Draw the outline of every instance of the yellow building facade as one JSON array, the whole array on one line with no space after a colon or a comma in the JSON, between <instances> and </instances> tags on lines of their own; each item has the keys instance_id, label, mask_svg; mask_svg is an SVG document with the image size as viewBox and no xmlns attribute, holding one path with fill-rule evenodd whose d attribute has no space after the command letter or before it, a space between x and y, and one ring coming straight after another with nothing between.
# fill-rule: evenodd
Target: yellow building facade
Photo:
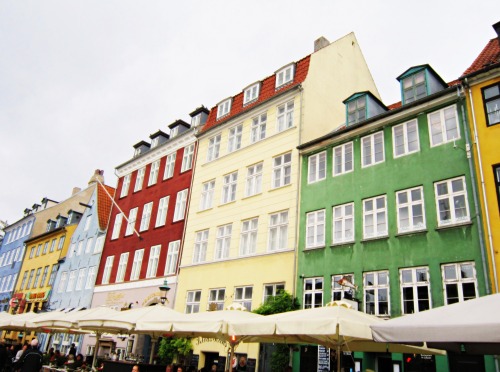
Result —
<instances>
[{"instance_id":1,"label":"yellow building facade","mask_svg":"<svg viewBox=\"0 0 500 372\"><path fill-rule=\"evenodd\" d=\"M484 49L460 79L464 87L464 92L468 110L468 117L472 139L477 180L477 186L482 212L482 221L484 240L489 257L490 277L490 293L498 293L500 286L500 154L500 61L498 57L500 53L500 43L498 34L500 27L500 22L493 26L497 33L497 37L490 40Z\"/></svg>"},{"instance_id":2,"label":"yellow building facade","mask_svg":"<svg viewBox=\"0 0 500 372\"><path fill-rule=\"evenodd\" d=\"M332 43L321 38L322 45L311 55L281 68L273 75L250 85L238 94L222 101L211 110L207 122L198 132L199 144L190 200L174 309L186 313L221 310L234 303L251 311L262 305L269 296L275 296L281 289L294 295L297 275L296 271L300 165L297 147L301 142L329 133L345 117L344 108L335 106L355 91L368 90L379 95L353 33ZM209 367L214 363L227 362L229 345L215 340L200 339L194 342L194 353L198 362L197 368ZM246 356L253 367L260 363L258 344L242 344L236 347L236 354ZM356 80L348 80L346 76L356 76Z\"/></svg>"}]
</instances>

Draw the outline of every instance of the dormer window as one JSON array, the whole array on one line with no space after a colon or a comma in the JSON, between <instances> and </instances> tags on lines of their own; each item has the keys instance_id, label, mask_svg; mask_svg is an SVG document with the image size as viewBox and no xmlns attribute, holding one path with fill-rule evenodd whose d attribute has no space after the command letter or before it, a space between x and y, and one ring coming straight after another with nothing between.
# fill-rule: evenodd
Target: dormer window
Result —
<instances>
[{"instance_id":1,"label":"dormer window","mask_svg":"<svg viewBox=\"0 0 500 372\"><path fill-rule=\"evenodd\" d=\"M198 126L199 124L200 126L201 120L201 115L199 115L201 114L197 115L193 117L192 116L191 122L191 126L194 128Z\"/></svg>"},{"instance_id":2,"label":"dormer window","mask_svg":"<svg viewBox=\"0 0 500 372\"><path fill-rule=\"evenodd\" d=\"M348 102L347 109L348 125L351 125L357 123L366 119L366 96L362 96L352 101Z\"/></svg>"},{"instance_id":3,"label":"dormer window","mask_svg":"<svg viewBox=\"0 0 500 372\"><path fill-rule=\"evenodd\" d=\"M283 68L277 72L276 73L276 82L275 87L278 88L292 81L294 77L294 72L295 64L291 64Z\"/></svg>"},{"instance_id":4,"label":"dormer window","mask_svg":"<svg viewBox=\"0 0 500 372\"><path fill-rule=\"evenodd\" d=\"M173 137L175 137L178 133L179 131L179 127L177 126L172 128L171 128L170 132L170 136Z\"/></svg>"},{"instance_id":5,"label":"dormer window","mask_svg":"<svg viewBox=\"0 0 500 372\"><path fill-rule=\"evenodd\" d=\"M218 106L217 115L217 119L218 119L228 114L229 114L231 107L231 99L227 99L219 104Z\"/></svg>"},{"instance_id":6,"label":"dormer window","mask_svg":"<svg viewBox=\"0 0 500 372\"><path fill-rule=\"evenodd\" d=\"M257 99L259 95L260 87L260 83L257 83L252 85L244 90L244 100L243 104L245 105Z\"/></svg>"},{"instance_id":7,"label":"dormer window","mask_svg":"<svg viewBox=\"0 0 500 372\"><path fill-rule=\"evenodd\" d=\"M142 151L141 152L141 148L136 148L134 154L134 156L138 156L140 155Z\"/></svg>"},{"instance_id":8,"label":"dormer window","mask_svg":"<svg viewBox=\"0 0 500 372\"><path fill-rule=\"evenodd\" d=\"M159 137L156 137L152 139L151 143L151 147L153 148L157 146L159 142Z\"/></svg>"},{"instance_id":9,"label":"dormer window","mask_svg":"<svg viewBox=\"0 0 500 372\"><path fill-rule=\"evenodd\" d=\"M425 70L417 73L406 78L402 80L403 92L404 103L406 104L427 96L426 82L425 77Z\"/></svg>"}]
</instances>

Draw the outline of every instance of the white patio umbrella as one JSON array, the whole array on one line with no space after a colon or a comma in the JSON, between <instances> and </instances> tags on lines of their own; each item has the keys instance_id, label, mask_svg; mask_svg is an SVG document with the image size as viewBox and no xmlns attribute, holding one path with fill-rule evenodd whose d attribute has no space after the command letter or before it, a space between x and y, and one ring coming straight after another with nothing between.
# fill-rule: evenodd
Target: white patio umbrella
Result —
<instances>
[{"instance_id":1,"label":"white patio umbrella","mask_svg":"<svg viewBox=\"0 0 500 372\"><path fill-rule=\"evenodd\" d=\"M200 337L215 338L229 343L231 347L230 362L233 358L235 345L244 339L234 340L228 332L228 327L231 322L238 320L258 319L264 317L260 315L246 311L244 307L237 304L231 304L225 310L215 311L209 311L196 313L186 314L181 318L173 321L171 327L163 322L155 320L137 322L136 329L140 331L153 331L167 333L177 336L190 337Z\"/></svg>"},{"instance_id":2,"label":"white patio umbrella","mask_svg":"<svg viewBox=\"0 0 500 372\"><path fill-rule=\"evenodd\" d=\"M150 358L150 363L152 363L154 347L158 336L171 330L173 320L182 319L185 315L165 306L159 305L150 306L121 311L116 314L112 313L108 314L100 314L90 315L78 321L79 328L86 330L98 330L101 332L117 334L129 334L133 333L137 334L144 333L152 336L152 348ZM135 326L142 321L153 320L162 324L162 331L150 330L145 330L139 329Z\"/></svg>"},{"instance_id":3,"label":"white patio umbrella","mask_svg":"<svg viewBox=\"0 0 500 372\"><path fill-rule=\"evenodd\" d=\"M487 354L500 355L500 293L466 301L440 307L393 319L372 325L373 336L375 340L385 342L405 342L409 343L420 342L426 342L428 346L435 347L446 350L472 354Z\"/></svg>"},{"instance_id":4,"label":"white patio umbrella","mask_svg":"<svg viewBox=\"0 0 500 372\"><path fill-rule=\"evenodd\" d=\"M6 315L4 319L0 319L0 329L7 330L23 330L27 329L30 324L30 321L38 316L38 314L34 312L25 312L27 313L16 314L9 317Z\"/></svg>"},{"instance_id":5,"label":"white patio umbrella","mask_svg":"<svg viewBox=\"0 0 500 372\"><path fill-rule=\"evenodd\" d=\"M33 323L38 327L61 331L62 333L80 329L78 323L79 321L84 320L90 317L105 316L116 316L119 312L111 308L103 306L77 311L72 311L62 314L56 311L49 313L43 318L41 320L33 319ZM87 329L96 333L96 344L92 366L95 366L97 354L99 347L99 339L103 332L96 328L97 329Z\"/></svg>"},{"instance_id":6,"label":"white patio umbrella","mask_svg":"<svg viewBox=\"0 0 500 372\"><path fill-rule=\"evenodd\" d=\"M274 342L291 344L302 343L319 344L336 350L339 357L341 351L390 352L403 352L425 354L444 354L440 351L399 344L376 343L372 338L370 325L385 321L375 316L351 309L349 304L339 301L331 303L324 307L300 310L272 315L255 320L232 322L229 326L228 332L232 335L244 337L246 342ZM340 358L337 356L337 370L340 371Z\"/></svg>"}]
</instances>

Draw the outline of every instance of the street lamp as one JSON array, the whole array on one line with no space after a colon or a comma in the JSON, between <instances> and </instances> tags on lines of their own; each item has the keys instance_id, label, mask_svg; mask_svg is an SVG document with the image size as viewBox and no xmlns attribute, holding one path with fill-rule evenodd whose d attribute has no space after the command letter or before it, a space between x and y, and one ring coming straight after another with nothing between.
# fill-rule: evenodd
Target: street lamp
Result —
<instances>
[{"instance_id":1,"label":"street lamp","mask_svg":"<svg viewBox=\"0 0 500 372\"><path fill-rule=\"evenodd\" d=\"M162 284L159 288L162 294L161 298L160 296L160 301L163 306L167 300L167 295L170 288L168 285L168 283L167 279L165 279L163 285Z\"/></svg>"}]
</instances>

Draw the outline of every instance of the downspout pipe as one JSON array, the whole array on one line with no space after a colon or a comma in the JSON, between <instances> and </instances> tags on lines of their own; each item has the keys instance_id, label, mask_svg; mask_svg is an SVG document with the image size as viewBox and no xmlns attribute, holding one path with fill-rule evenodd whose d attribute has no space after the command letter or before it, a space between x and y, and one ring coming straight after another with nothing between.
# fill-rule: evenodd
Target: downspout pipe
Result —
<instances>
[{"instance_id":1,"label":"downspout pipe","mask_svg":"<svg viewBox=\"0 0 500 372\"><path fill-rule=\"evenodd\" d=\"M471 109L472 124L473 128L474 142L477 155L479 172L483 201L485 212L485 219L487 231L488 241L490 250L490 254L492 263L492 267L494 283L493 282L494 293L498 293L498 279L497 274L495 252L491 229L491 225L488 210L489 212L489 208L488 201L486 195L485 183L484 178L484 173L482 165L482 159L481 152L477 130L477 122L476 120L474 104L472 96L472 92L468 84L467 78L465 78L463 84L468 93L468 96Z\"/></svg>"}]
</instances>

